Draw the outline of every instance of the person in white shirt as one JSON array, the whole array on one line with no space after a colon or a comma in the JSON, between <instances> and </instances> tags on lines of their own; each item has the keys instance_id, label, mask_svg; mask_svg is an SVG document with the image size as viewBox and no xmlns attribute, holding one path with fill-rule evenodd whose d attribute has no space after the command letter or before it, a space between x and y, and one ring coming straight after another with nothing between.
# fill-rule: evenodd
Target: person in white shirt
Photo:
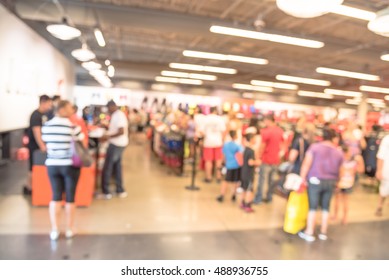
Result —
<instances>
[{"instance_id":1,"label":"person in white shirt","mask_svg":"<svg viewBox=\"0 0 389 280\"><path fill-rule=\"evenodd\" d=\"M226 125L222 117L217 115L217 108L212 106L211 110L211 114L204 117L200 125L200 130L201 134L204 138L203 143L203 157L205 161L205 169L206 177L204 181L209 184L212 180L212 176L213 162L215 162L217 172L216 177L218 181L221 181L221 171L223 155L222 151L223 141L226 129Z\"/></svg>"},{"instance_id":2,"label":"person in white shirt","mask_svg":"<svg viewBox=\"0 0 389 280\"><path fill-rule=\"evenodd\" d=\"M380 196L379 204L375 214L382 217L383 207L385 200L389 195L389 134L383 138L378 151L377 156L377 165L376 178L381 181L379 190Z\"/></svg>"},{"instance_id":3,"label":"person in white shirt","mask_svg":"<svg viewBox=\"0 0 389 280\"><path fill-rule=\"evenodd\" d=\"M109 113L111 114L111 119L108 128L108 133L101 140L103 141L108 140L109 144L107 151L102 174L102 186L103 194L105 199L111 199L112 195L109 190L109 182L113 174L115 177L117 195L121 198L126 198L128 194L124 191L122 176L122 155L129 142L128 135L128 120L125 114L119 110L115 102L110 100L107 105Z\"/></svg>"}]
</instances>

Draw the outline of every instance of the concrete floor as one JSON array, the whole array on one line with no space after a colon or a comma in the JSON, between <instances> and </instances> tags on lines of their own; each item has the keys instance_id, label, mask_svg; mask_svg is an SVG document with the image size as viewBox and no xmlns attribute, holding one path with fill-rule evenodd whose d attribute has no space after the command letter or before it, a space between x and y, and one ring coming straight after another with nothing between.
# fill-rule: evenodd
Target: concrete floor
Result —
<instances>
[{"instance_id":1,"label":"concrete floor","mask_svg":"<svg viewBox=\"0 0 389 280\"><path fill-rule=\"evenodd\" d=\"M21 195L21 183L27 167L25 162L15 162L0 170L0 259L389 259L389 246L386 239L389 228L389 205L382 218L375 218L374 212L378 198L377 194L367 189L357 188L350 198L350 217L348 225L343 226L336 222L331 225L329 233L330 238L327 242L317 241L309 245L297 237L285 234L282 230L286 201L276 196L273 203L256 206L254 214L247 214L238 209L238 205L228 201L221 205L215 201L219 188L217 184L204 185L201 181L202 174L198 174L201 191L191 192L183 188L191 182L189 176L179 177L169 174L168 169L160 164L149 151L148 147L131 145L126 151L124 166L126 187L129 197L125 199L115 198L109 201L95 200L90 208L81 208L77 210L76 230L78 235L72 240L61 239L57 242L51 242L48 237L50 226L46 207L32 207L29 200Z\"/></svg>"}]
</instances>

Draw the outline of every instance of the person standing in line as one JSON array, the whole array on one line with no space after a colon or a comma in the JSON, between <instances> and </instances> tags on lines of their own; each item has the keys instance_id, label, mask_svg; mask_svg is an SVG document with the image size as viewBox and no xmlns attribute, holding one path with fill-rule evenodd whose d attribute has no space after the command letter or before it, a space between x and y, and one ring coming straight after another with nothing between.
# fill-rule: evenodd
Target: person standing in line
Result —
<instances>
[{"instance_id":1,"label":"person standing in line","mask_svg":"<svg viewBox=\"0 0 389 280\"><path fill-rule=\"evenodd\" d=\"M262 165L260 166L258 186L256 196L255 194L254 204L258 204L262 203L264 186L267 185L267 197L263 201L269 204L272 200L273 190L273 177L276 172L279 165L281 161L281 154L285 154L284 139L284 132L280 127L276 125L275 120L273 115L267 115L264 120L265 124L265 128L261 130L261 143L258 155L262 162Z\"/></svg>"},{"instance_id":2,"label":"person standing in line","mask_svg":"<svg viewBox=\"0 0 389 280\"><path fill-rule=\"evenodd\" d=\"M213 162L215 162L216 176L218 182L222 181L221 180L221 171L223 154L222 153L222 149L224 136L226 129L226 125L224 121L221 116L217 115L217 108L212 106L210 114L204 117L200 125L201 125L200 131L204 138L203 145L203 156L205 163L205 174L206 176L204 182L208 183L212 183L212 178Z\"/></svg>"},{"instance_id":3,"label":"person standing in line","mask_svg":"<svg viewBox=\"0 0 389 280\"><path fill-rule=\"evenodd\" d=\"M186 118L187 118L186 125L186 140L188 141L189 147L189 159L193 160L194 155L196 146L195 142L196 134L196 125L193 114L189 114Z\"/></svg>"},{"instance_id":4,"label":"person standing in line","mask_svg":"<svg viewBox=\"0 0 389 280\"><path fill-rule=\"evenodd\" d=\"M52 106L52 102L50 97L46 95L39 96L39 108L32 113L30 117L29 126L27 133L29 141L28 145L29 153L29 171L28 175L27 184L23 187L23 191L24 195L31 195L32 191L32 172L34 152L38 150L45 152L46 150L46 144L42 141L41 132L41 128L43 124L48 120L46 114L51 110Z\"/></svg>"},{"instance_id":5,"label":"person standing in line","mask_svg":"<svg viewBox=\"0 0 389 280\"><path fill-rule=\"evenodd\" d=\"M323 131L323 141L311 145L306 154L301 169L300 175L308 184L309 211L307 219L307 226L305 230L298 233L299 237L309 242L315 241L314 230L315 230L316 214L318 207L320 206L322 210L322 221L320 234L318 235L319 239L324 241L328 239L327 235L330 203L333 192L339 179L340 170L344 160L342 152L337 147L339 141L339 137L334 129L326 128Z\"/></svg>"},{"instance_id":6,"label":"person standing in line","mask_svg":"<svg viewBox=\"0 0 389 280\"><path fill-rule=\"evenodd\" d=\"M243 156L243 164L241 168L241 187L243 191L242 194L241 209L248 213L255 212L252 208L253 191L253 187L255 167L260 165L261 161L258 159L256 159L254 148L256 143L255 134L245 134L245 146Z\"/></svg>"},{"instance_id":7,"label":"person standing in line","mask_svg":"<svg viewBox=\"0 0 389 280\"><path fill-rule=\"evenodd\" d=\"M389 195L389 134L382 139L377 155L377 165L376 178L380 181L380 185L379 190L380 197L378 205L376 212L376 216L380 217L383 213L383 209L384 203L386 199Z\"/></svg>"},{"instance_id":8,"label":"person standing in line","mask_svg":"<svg viewBox=\"0 0 389 280\"><path fill-rule=\"evenodd\" d=\"M122 156L125 149L129 142L128 135L128 120L124 113L118 109L118 107L114 101L109 101L107 105L109 113L111 114L111 119L108 128L108 133L100 141L104 141L108 140L109 144L107 151L102 173L102 182L103 198L108 199L112 198L109 188L110 180L113 174L115 176L116 190L117 195L121 198L126 198L127 194L123 186L122 165Z\"/></svg>"},{"instance_id":9,"label":"person standing in line","mask_svg":"<svg viewBox=\"0 0 389 280\"><path fill-rule=\"evenodd\" d=\"M74 105L73 106L73 113L70 118L70 121L74 124L72 125L78 126L81 128L82 132L84 135L83 143L85 147L88 147L88 143L89 139L88 134L88 129L86 123L83 118L77 115L78 110L78 106Z\"/></svg>"},{"instance_id":10,"label":"person standing in line","mask_svg":"<svg viewBox=\"0 0 389 280\"><path fill-rule=\"evenodd\" d=\"M225 178L222 183L221 188L220 194L217 198L217 201L222 202L224 201L224 197L227 191L228 185L230 185L231 195L233 203L236 199L236 191L239 185L241 172L240 165L241 164L238 160L238 154L243 152L243 148L237 142L237 131L229 131L230 140L225 143L222 149L223 154L225 163L225 166L227 170Z\"/></svg>"},{"instance_id":11,"label":"person standing in line","mask_svg":"<svg viewBox=\"0 0 389 280\"><path fill-rule=\"evenodd\" d=\"M48 120L50 120L55 117L56 112L58 107L58 105L61 100L61 96L60 95L56 95L51 98L52 102L52 106L51 110L50 110L46 113Z\"/></svg>"},{"instance_id":12,"label":"person standing in line","mask_svg":"<svg viewBox=\"0 0 389 280\"><path fill-rule=\"evenodd\" d=\"M62 204L63 194L64 192L66 202L65 206L66 220L66 229L65 234L66 238L72 238L74 234L73 228L74 224L75 208L74 202L75 198L76 188L80 174L80 168L73 167L71 144L72 140L81 141L85 138L80 127L75 127L69 119L73 114L73 108L70 102L62 100L58 104L56 116L42 127L42 138L47 147L47 155L46 164L47 168L52 190L52 199L49 206L49 210L51 225L50 240L57 241L60 235L59 226L59 221Z\"/></svg>"}]
</instances>

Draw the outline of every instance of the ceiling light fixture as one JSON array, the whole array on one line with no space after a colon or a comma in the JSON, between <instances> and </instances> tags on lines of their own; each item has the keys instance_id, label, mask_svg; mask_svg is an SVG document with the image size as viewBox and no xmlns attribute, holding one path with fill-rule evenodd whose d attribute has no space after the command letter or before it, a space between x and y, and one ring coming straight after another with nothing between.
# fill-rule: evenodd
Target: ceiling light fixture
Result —
<instances>
[{"instance_id":1,"label":"ceiling light fixture","mask_svg":"<svg viewBox=\"0 0 389 280\"><path fill-rule=\"evenodd\" d=\"M330 81L314 79L298 77L285 75L277 75L276 78L277 80L291 82L306 84L321 86L330 86L331 84L331 82Z\"/></svg>"},{"instance_id":2,"label":"ceiling light fixture","mask_svg":"<svg viewBox=\"0 0 389 280\"><path fill-rule=\"evenodd\" d=\"M371 92L380 93L389 94L389 88L376 87L372 86L360 86L360 90L366 92Z\"/></svg>"},{"instance_id":3,"label":"ceiling light fixture","mask_svg":"<svg viewBox=\"0 0 389 280\"><path fill-rule=\"evenodd\" d=\"M332 99L335 98L331 95L319 92L305 91L298 91L298 95L304 97L320 98L325 99Z\"/></svg>"},{"instance_id":4,"label":"ceiling light fixture","mask_svg":"<svg viewBox=\"0 0 389 280\"><path fill-rule=\"evenodd\" d=\"M198 65L192 64L174 63L170 63L169 66L170 68L179 69L190 70L197 71L210 72L226 74L236 74L237 72L237 70L236 69L228 68L217 67Z\"/></svg>"},{"instance_id":5,"label":"ceiling light fixture","mask_svg":"<svg viewBox=\"0 0 389 280\"><path fill-rule=\"evenodd\" d=\"M381 57L381 60L385 61L389 61L389 54L386 53L386 54L381 55L380 59Z\"/></svg>"},{"instance_id":6,"label":"ceiling light fixture","mask_svg":"<svg viewBox=\"0 0 389 280\"><path fill-rule=\"evenodd\" d=\"M115 69L113 65L109 65L108 68L108 76L112 78L113 76L114 78L115 73Z\"/></svg>"},{"instance_id":7,"label":"ceiling light fixture","mask_svg":"<svg viewBox=\"0 0 389 280\"><path fill-rule=\"evenodd\" d=\"M102 32L99 28L95 28L94 31L94 33L96 40L100 47L105 47L106 45L106 43Z\"/></svg>"},{"instance_id":8,"label":"ceiling light fixture","mask_svg":"<svg viewBox=\"0 0 389 280\"><path fill-rule=\"evenodd\" d=\"M323 91L327 94L335 95L340 96L351 97L360 98L362 96L362 92L348 91L336 89L326 89Z\"/></svg>"},{"instance_id":9,"label":"ceiling light fixture","mask_svg":"<svg viewBox=\"0 0 389 280\"><path fill-rule=\"evenodd\" d=\"M335 7L340 6L343 2L343 0L277 0L277 5L279 9L292 16L302 18L311 18L320 16L332 11Z\"/></svg>"},{"instance_id":10,"label":"ceiling light fixture","mask_svg":"<svg viewBox=\"0 0 389 280\"><path fill-rule=\"evenodd\" d=\"M90 62L84 62L81 64L83 68L87 69L89 71L101 69L102 65L93 61L88 61Z\"/></svg>"},{"instance_id":11,"label":"ceiling light fixture","mask_svg":"<svg viewBox=\"0 0 389 280\"><path fill-rule=\"evenodd\" d=\"M325 45L323 42L312 40L294 37L276 34L266 33L260 32L241 29L227 27L219 26L212 26L210 29L211 32L219 34L234 36L254 39L274 42L311 48L321 48Z\"/></svg>"},{"instance_id":12,"label":"ceiling light fixture","mask_svg":"<svg viewBox=\"0 0 389 280\"><path fill-rule=\"evenodd\" d=\"M270 93L273 92L273 88L269 87L255 86L247 84L245 84L235 83L231 86L236 89L248 90L255 91L266 92Z\"/></svg>"},{"instance_id":13,"label":"ceiling light fixture","mask_svg":"<svg viewBox=\"0 0 389 280\"><path fill-rule=\"evenodd\" d=\"M331 13L335 13L336 14L354 18L367 21L370 21L375 19L376 15L374 12L364 10L356 8L343 5L341 5L334 7L331 11Z\"/></svg>"},{"instance_id":14,"label":"ceiling light fixture","mask_svg":"<svg viewBox=\"0 0 389 280\"><path fill-rule=\"evenodd\" d=\"M156 79L155 80L159 82L177 83L182 84L200 85L202 85L204 81L191 79L178 78L174 78L158 76L154 78Z\"/></svg>"},{"instance_id":15,"label":"ceiling light fixture","mask_svg":"<svg viewBox=\"0 0 389 280\"><path fill-rule=\"evenodd\" d=\"M233 55L227 55L215 53L203 52L187 50L186 49L183 53L184 56L189 57L200 58L218 60L227 61L231 61L254 64L265 65L269 63L269 61L265 59L241 56Z\"/></svg>"},{"instance_id":16,"label":"ceiling light fixture","mask_svg":"<svg viewBox=\"0 0 389 280\"><path fill-rule=\"evenodd\" d=\"M91 70L93 71L89 71L89 74L94 77L106 77L107 75L105 71L103 70Z\"/></svg>"},{"instance_id":17,"label":"ceiling light fixture","mask_svg":"<svg viewBox=\"0 0 389 280\"><path fill-rule=\"evenodd\" d=\"M316 70L317 73L339 76L357 79L373 81L379 81L381 77L374 75L369 74L354 72L336 69L323 67L318 67Z\"/></svg>"},{"instance_id":18,"label":"ceiling light fixture","mask_svg":"<svg viewBox=\"0 0 389 280\"><path fill-rule=\"evenodd\" d=\"M375 18L368 23L368 29L373 32L377 34L382 36L389 37L389 7L377 12L377 13Z\"/></svg>"},{"instance_id":19,"label":"ceiling light fixture","mask_svg":"<svg viewBox=\"0 0 389 280\"><path fill-rule=\"evenodd\" d=\"M77 49L72 51L71 54L73 57L80 61L84 62L89 61L96 58L96 55L90 50L88 48L86 44L83 44L81 49Z\"/></svg>"},{"instance_id":20,"label":"ceiling light fixture","mask_svg":"<svg viewBox=\"0 0 389 280\"><path fill-rule=\"evenodd\" d=\"M298 88L298 86L293 84L289 84L273 82L256 80L252 80L251 83L252 85L257 86L271 87L280 89L297 90Z\"/></svg>"},{"instance_id":21,"label":"ceiling light fixture","mask_svg":"<svg viewBox=\"0 0 389 280\"><path fill-rule=\"evenodd\" d=\"M105 61L105 65L108 66L111 64L110 60L106 59Z\"/></svg>"},{"instance_id":22,"label":"ceiling light fixture","mask_svg":"<svg viewBox=\"0 0 389 280\"><path fill-rule=\"evenodd\" d=\"M213 81L217 80L217 77L213 75L197 74L193 73L189 73L172 71L162 71L161 74L162 76L166 76L182 78L186 78L204 80Z\"/></svg>"},{"instance_id":23,"label":"ceiling light fixture","mask_svg":"<svg viewBox=\"0 0 389 280\"><path fill-rule=\"evenodd\" d=\"M385 104L385 101L383 99L371 98L367 98L367 103L376 105L377 104Z\"/></svg>"},{"instance_id":24,"label":"ceiling light fixture","mask_svg":"<svg viewBox=\"0 0 389 280\"><path fill-rule=\"evenodd\" d=\"M77 38L81 35L81 31L78 29L69 25L67 19L63 17L63 20L61 24L51 24L46 27L46 29L50 34L59 39L64 40L71 40Z\"/></svg>"},{"instance_id":25,"label":"ceiling light fixture","mask_svg":"<svg viewBox=\"0 0 389 280\"><path fill-rule=\"evenodd\" d=\"M356 99L346 99L345 102L346 104L353 105L358 105L360 104L360 100Z\"/></svg>"},{"instance_id":26,"label":"ceiling light fixture","mask_svg":"<svg viewBox=\"0 0 389 280\"><path fill-rule=\"evenodd\" d=\"M253 93L249 92L244 92L242 95L243 98L252 99L255 97Z\"/></svg>"}]
</instances>

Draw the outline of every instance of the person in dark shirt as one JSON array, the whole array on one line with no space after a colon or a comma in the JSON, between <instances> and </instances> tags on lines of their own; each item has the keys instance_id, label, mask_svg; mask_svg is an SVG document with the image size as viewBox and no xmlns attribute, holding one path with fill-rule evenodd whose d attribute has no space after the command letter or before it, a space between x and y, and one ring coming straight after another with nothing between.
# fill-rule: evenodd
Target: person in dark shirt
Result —
<instances>
[{"instance_id":1,"label":"person in dark shirt","mask_svg":"<svg viewBox=\"0 0 389 280\"><path fill-rule=\"evenodd\" d=\"M31 194L31 175L33 163L33 155L36 150L46 151L45 145L41 138L41 128L44 123L48 120L47 116L45 114L51 110L52 106L52 101L50 97L46 95L42 95L39 99L39 108L32 113L30 118L29 125L27 132L29 140L28 146L29 152L29 172L27 185L23 186L23 192L26 196Z\"/></svg>"},{"instance_id":2,"label":"person in dark shirt","mask_svg":"<svg viewBox=\"0 0 389 280\"><path fill-rule=\"evenodd\" d=\"M256 141L254 134L245 134L245 147L243 157L243 165L241 168L241 187L243 191L242 194L242 202L240 207L246 212L249 213L255 212L254 211L251 206L253 198L253 186L255 167L261 164L260 160L255 160L255 153L254 148Z\"/></svg>"},{"instance_id":3,"label":"person in dark shirt","mask_svg":"<svg viewBox=\"0 0 389 280\"><path fill-rule=\"evenodd\" d=\"M59 102L61 101L61 96L57 95L53 96L51 100L52 100L52 107L48 112L47 110L46 115L49 121L50 120L55 116Z\"/></svg>"}]
</instances>

